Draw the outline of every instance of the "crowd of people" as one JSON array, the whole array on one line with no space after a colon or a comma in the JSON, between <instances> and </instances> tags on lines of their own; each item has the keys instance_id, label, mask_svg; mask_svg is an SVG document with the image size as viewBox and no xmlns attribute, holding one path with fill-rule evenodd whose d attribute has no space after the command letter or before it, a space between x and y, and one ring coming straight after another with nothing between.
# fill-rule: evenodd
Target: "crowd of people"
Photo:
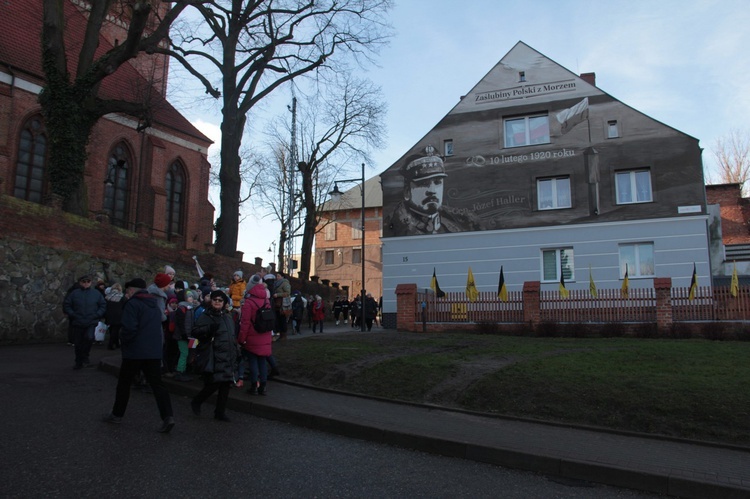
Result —
<instances>
[{"instance_id":1,"label":"crowd of people","mask_svg":"<svg viewBox=\"0 0 750 499\"><path fill-rule=\"evenodd\" d=\"M214 393L218 392L214 412L215 420L229 422L225 407L232 387L245 388L250 395L266 396L268 379L280 374L271 348L275 340L286 340L289 329L292 335L300 335L305 322L313 334L323 333L329 309L320 295L305 295L299 290L292 291L289 279L269 266L246 279L241 269L233 273L229 286L222 289L210 274L204 272L195 261L201 280L193 285L176 278L175 268L168 265L147 284L142 278L135 278L122 285L114 283L109 286L100 278L94 286L93 275L82 275L67 292L62 306L69 323L68 340L75 348L75 370L91 367L90 352L95 340L95 330L106 329L108 333L107 349L121 349L122 359L113 408L101 419L110 423L120 423L126 411L131 387L140 386L154 394L162 422L157 431L168 433L175 424L169 394L162 381L163 376L187 383L200 375L204 388L191 400L191 409L200 416L202 404ZM337 296L330 308L336 326L342 324L361 329L361 295L349 301L345 296ZM368 292L364 301L364 323L367 330L379 324L380 305Z\"/></svg>"}]
</instances>

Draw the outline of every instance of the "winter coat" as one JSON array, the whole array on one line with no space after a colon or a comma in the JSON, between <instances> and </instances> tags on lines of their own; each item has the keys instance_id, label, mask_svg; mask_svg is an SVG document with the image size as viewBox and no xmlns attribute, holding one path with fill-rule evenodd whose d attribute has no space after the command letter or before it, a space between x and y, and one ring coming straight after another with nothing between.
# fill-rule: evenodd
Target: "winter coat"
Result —
<instances>
[{"instance_id":1,"label":"winter coat","mask_svg":"<svg viewBox=\"0 0 750 499\"><path fill-rule=\"evenodd\" d=\"M264 306L270 306L265 286L259 283L250 289L245 295L240 317L240 327L238 340L242 348L256 355L266 357L272 355L272 332L259 333L255 330L253 322L256 316L258 309Z\"/></svg>"},{"instance_id":2,"label":"winter coat","mask_svg":"<svg viewBox=\"0 0 750 499\"><path fill-rule=\"evenodd\" d=\"M302 295L298 294L292 298L292 315L294 319L300 321L303 319L304 313L307 307L307 301Z\"/></svg>"},{"instance_id":3,"label":"winter coat","mask_svg":"<svg viewBox=\"0 0 750 499\"><path fill-rule=\"evenodd\" d=\"M175 327L173 333L172 339L177 340L187 340L192 331L194 319L193 320L194 314L191 303L186 301L178 303L178 307L174 314L174 321Z\"/></svg>"},{"instance_id":4,"label":"winter coat","mask_svg":"<svg viewBox=\"0 0 750 499\"><path fill-rule=\"evenodd\" d=\"M106 309L106 302L100 291L90 286L88 289L78 288L69 293L65 298L63 308L72 326L82 328L86 328L92 326L96 326L99 320L104 316Z\"/></svg>"},{"instance_id":5,"label":"winter coat","mask_svg":"<svg viewBox=\"0 0 750 499\"><path fill-rule=\"evenodd\" d=\"M104 318L107 325L112 326L120 326L122 315L127 298L122 293L115 291L109 291L111 292L105 295L106 307Z\"/></svg>"},{"instance_id":6,"label":"winter coat","mask_svg":"<svg viewBox=\"0 0 750 499\"><path fill-rule=\"evenodd\" d=\"M325 308L324 304L322 300L317 300L313 303L312 316L313 321L323 321L325 318Z\"/></svg>"},{"instance_id":7,"label":"winter coat","mask_svg":"<svg viewBox=\"0 0 750 499\"><path fill-rule=\"evenodd\" d=\"M194 323L192 333L199 341L199 348L213 348L213 357L209 364L213 368L205 374L210 375L213 382L224 382L233 381L238 361L238 349L234 331L234 324L231 314L224 309L218 311L209 307Z\"/></svg>"},{"instance_id":8,"label":"winter coat","mask_svg":"<svg viewBox=\"0 0 750 499\"><path fill-rule=\"evenodd\" d=\"M156 297L161 311L161 321L163 322L167 320L166 309L166 303L168 298L167 294L154 283L153 283L148 286L147 291Z\"/></svg>"},{"instance_id":9,"label":"winter coat","mask_svg":"<svg viewBox=\"0 0 750 499\"><path fill-rule=\"evenodd\" d=\"M371 297L367 297L365 300L365 319L375 319L377 315L377 308L378 310L377 302Z\"/></svg>"},{"instance_id":10,"label":"winter coat","mask_svg":"<svg viewBox=\"0 0 750 499\"><path fill-rule=\"evenodd\" d=\"M229 294L232 301L232 307L239 308L247 286L247 282L243 279L238 280L240 281L234 281L230 284L229 289Z\"/></svg>"},{"instance_id":11,"label":"winter coat","mask_svg":"<svg viewBox=\"0 0 750 499\"><path fill-rule=\"evenodd\" d=\"M139 290L127 300L123 309L122 318L122 325L120 333L121 350L123 359L149 360L161 359L163 351L163 340L161 314L157 298L145 290Z\"/></svg>"}]
</instances>

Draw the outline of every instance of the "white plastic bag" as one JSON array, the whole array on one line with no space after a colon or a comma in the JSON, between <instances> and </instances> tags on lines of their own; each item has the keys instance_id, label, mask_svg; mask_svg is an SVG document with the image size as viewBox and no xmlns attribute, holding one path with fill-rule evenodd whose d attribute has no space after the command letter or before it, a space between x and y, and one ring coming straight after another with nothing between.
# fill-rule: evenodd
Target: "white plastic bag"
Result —
<instances>
[{"instance_id":1,"label":"white plastic bag","mask_svg":"<svg viewBox=\"0 0 750 499\"><path fill-rule=\"evenodd\" d=\"M94 341L99 342L103 342L105 339L106 333L109 327L108 325L101 321L99 321L95 329Z\"/></svg>"}]
</instances>

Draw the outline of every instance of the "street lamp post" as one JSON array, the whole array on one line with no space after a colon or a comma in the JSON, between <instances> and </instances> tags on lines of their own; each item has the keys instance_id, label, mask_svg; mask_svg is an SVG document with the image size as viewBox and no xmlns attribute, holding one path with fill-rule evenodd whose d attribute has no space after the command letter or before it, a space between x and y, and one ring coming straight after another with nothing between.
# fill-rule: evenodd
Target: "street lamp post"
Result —
<instances>
[{"instance_id":1,"label":"street lamp post","mask_svg":"<svg viewBox=\"0 0 750 499\"><path fill-rule=\"evenodd\" d=\"M361 253L361 280L362 288L360 291L360 328L363 333L365 330L365 253L365 163L361 164L361 179L352 179L334 180L334 189L330 193L331 198L334 203L338 203L341 199L342 193L338 188L338 183L360 182L361 206L361 234L362 238Z\"/></svg>"}]
</instances>

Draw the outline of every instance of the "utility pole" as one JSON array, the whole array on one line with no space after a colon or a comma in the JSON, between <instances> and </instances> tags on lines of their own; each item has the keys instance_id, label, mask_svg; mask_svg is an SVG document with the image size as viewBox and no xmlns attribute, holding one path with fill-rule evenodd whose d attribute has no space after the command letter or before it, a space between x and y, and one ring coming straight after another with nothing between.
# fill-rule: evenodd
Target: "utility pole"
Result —
<instances>
[{"instance_id":1,"label":"utility pole","mask_svg":"<svg viewBox=\"0 0 750 499\"><path fill-rule=\"evenodd\" d=\"M296 182L295 171L297 167L298 161L296 121L297 107L297 101L296 96L293 96L292 105L289 110L292 114L291 137L291 142L289 160L287 167L288 193L288 211L287 234L285 256L283 266L286 270L287 274L291 276L293 270L292 265L292 261L294 253L294 244L293 239L294 229L293 225L294 217Z\"/></svg>"}]
</instances>

